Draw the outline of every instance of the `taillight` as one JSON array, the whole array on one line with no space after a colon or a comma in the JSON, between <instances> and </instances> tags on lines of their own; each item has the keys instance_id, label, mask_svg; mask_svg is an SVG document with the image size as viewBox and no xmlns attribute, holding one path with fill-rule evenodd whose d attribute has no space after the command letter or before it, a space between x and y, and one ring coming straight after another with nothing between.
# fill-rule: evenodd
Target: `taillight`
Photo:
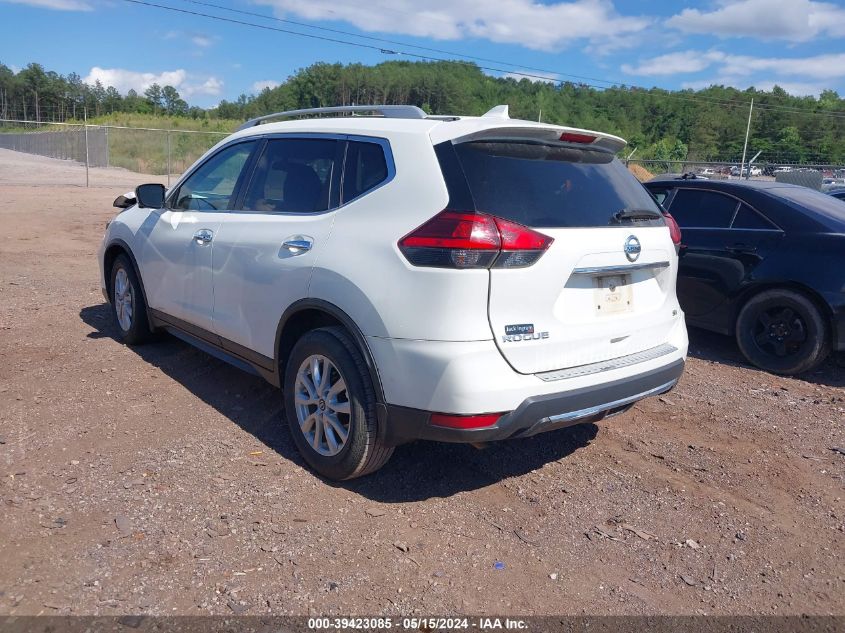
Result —
<instances>
[{"instance_id":1,"label":"taillight","mask_svg":"<svg viewBox=\"0 0 845 633\"><path fill-rule=\"evenodd\" d=\"M483 213L451 210L447 209L402 238L397 245L411 264L418 266L453 268L513 268L530 266L537 261L552 243L554 239L521 225Z\"/></svg>"},{"instance_id":2,"label":"taillight","mask_svg":"<svg viewBox=\"0 0 845 633\"><path fill-rule=\"evenodd\" d=\"M433 413L430 420L431 425L441 427L459 429L472 429L490 427L496 424L505 413L499 413L475 415L458 415Z\"/></svg>"},{"instance_id":3,"label":"taillight","mask_svg":"<svg viewBox=\"0 0 845 633\"><path fill-rule=\"evenodd\" d=\"M675 219L668 213L663 213L667 226L669 227L671 239L675 245L679 245L681 242L681 231L679 226Z\"/></svg>"}]
</instances>

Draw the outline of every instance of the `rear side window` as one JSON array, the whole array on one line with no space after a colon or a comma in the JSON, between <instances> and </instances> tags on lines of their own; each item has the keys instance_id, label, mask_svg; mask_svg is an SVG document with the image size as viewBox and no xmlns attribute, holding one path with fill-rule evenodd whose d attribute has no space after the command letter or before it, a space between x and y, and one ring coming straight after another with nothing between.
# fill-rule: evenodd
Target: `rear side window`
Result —
<instances>
[{"instance_id":1,"label":"rear side window","mask_svg":"<svg viewBox=\"0 0 845 633\"><path fill-rule=\"evenodd\" d=\"M669 193L669 189L650 189L651 193L660 204L664 204Z\"/></svg>"},{"instance_id":2,"label":"rear side window","mask_svg":"<svg viewBox=\"0 0 845 633\"><path fill-rule=\"evenodd\" d=\"M730 228L738 202L735 198L711 191L679 188L676 193L671 203L670 212L682 228Z\"/></svg>"},{"instance_id":3,"label":"rear side window","mask_svg":"<svg viewBox=\"0 0 845 633\"><path fill-rule=\"evenodd\" d=\"M388 176L388 169L387 164L382 146L376 143L356 141L349 141L347 150L342 189L343 202L347 202L362 195L385 181Z\"/></svg>"},{"instance_id":4,"label":"rear side window","mask_svg":"<svg viewBox=\"0 0 845 633\"><path fill-rule=\"evenodd\" d=\"M313 213L327 210L333 206L332 183L337 161L338 141L334 139L280 139L269 139L259 158L242 206L243 211L270 213Z\"/></svg>"},{"instance_id":5,"label":"rear side window","mask_svg":"<svg viewBox=\"0 0 845 633\"><path fill-rule=\"evenodd\" d=\"M731 228L738 229L773 230L777 228L747 205L742 203L735 217Z\"/></svg>"},{"instance_id":6,"label":"rear side window","mask_svg":"<svg viewBox=\"0 0 845 633\"><path fill-rule=\"evenodd\" d=\"M527 142L495 141L473 141L454 145L450 142L438 144L436 151L450 195L450 206L467 210L468 203L474 205L474 210L487 213L531 227L597 227L615 224L614 215L624 209L639 210L659 214L660 210L651 196L625 167L613 155L606 152L555 145ZM644 222L663 224L662 217Z\"/></svg>"}]
</instances>

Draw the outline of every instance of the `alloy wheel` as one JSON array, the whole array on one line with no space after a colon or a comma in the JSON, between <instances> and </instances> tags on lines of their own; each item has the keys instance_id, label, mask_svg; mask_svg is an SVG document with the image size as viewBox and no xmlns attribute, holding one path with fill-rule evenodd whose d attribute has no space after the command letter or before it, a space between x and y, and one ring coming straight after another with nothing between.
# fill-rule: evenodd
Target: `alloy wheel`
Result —
<instances>
[{"instance_id":1,"label":"alloy wheel","mask_svg":"<svg viewBox=\"0 0 845 633\"><path fill-rule=\"evenodd\" d=\"M133 316L134 302L133 290L126 270L122 267L117 270L115 275L114 286L114 302L115 310L118 322L122 330L127 332L131 329Z\"/></svg>"},{"instance_id":2,"label":"alloy wheel","mask_svg":"<svg viewBox=\"0 0 845 633\"><path fill-rule=\"evenodd\" d=\"M299 427L312 449L324 456L338 455L346 443L349 435L351 422L351 406L345 380L336 366L324 355L310 355L302 362L297 373L294 389L294 401Z\"/></svg>"},{"instance_id":3,"label":"alloy wheel","mask_svg":"<svg viewBox=\"0 0 845 633\"><path fill-rule=\"evenodd\" d=\"M754 340L759 349L765 353L780 357L792 356L799 353L808 340L807 328L805 322L796 311L788 307L775 307L762 311L758 316L754 331Z\"/></svg>"}]
</instances>

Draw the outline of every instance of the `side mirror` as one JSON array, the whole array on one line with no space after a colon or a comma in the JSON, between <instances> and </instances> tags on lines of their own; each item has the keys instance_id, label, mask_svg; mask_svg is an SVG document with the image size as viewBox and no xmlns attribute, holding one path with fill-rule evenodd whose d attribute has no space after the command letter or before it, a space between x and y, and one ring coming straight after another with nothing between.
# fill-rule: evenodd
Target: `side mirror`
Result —
<instances>
[{"instance_id":1,"label":"side mirror","mask_svg":"<svg viewBox=\"0 0 845 633\"><path fill-rule=\"evenodd\" d=\"M151 183L138 186L135 190L135 196L140 208L147 208L158 209L164 207L166 189L162 184L156 183Z\"/></svg>"},{"instance_id":2,"label":"side mirror","mask_svg":"<svg viewBox=\"0 0 845 633\"><path fill-rule=\"evenodd\" d=\"M128 192L118 197L113 201L113 206L118 208L125 209L135 204L136 200L135 193L133 192Z\"/></svg>"}]
</instances>

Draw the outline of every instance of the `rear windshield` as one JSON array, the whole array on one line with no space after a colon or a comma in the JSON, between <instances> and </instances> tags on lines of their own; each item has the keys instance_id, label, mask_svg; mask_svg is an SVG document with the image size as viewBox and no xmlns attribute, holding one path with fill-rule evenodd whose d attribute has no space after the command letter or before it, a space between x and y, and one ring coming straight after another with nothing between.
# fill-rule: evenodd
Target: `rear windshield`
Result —
<instances>
[{"instance_id":1,"label":"rear windshield","mask_svg":"<svg viewBox=\"0 0 845 633\"><path fill-rule=\"evenodd\" d=\"M532 227L597 227L617 224L613 216L622 210L649 211L659 214L660 210L652 197L619 160L607 152L531 142L493 141L475 141L453 145L449 142L438 145L437 152L450 192L450 206L470 208ZM645 220L644 224L663 224L662 217L655 220Z\"/></svg>"},{"instance_id":2,"label":"rear windshield","mask_svg":"<svg viewBox=\"0 0 845 633\"><path fill-rule=\"evenodd\" d=\"M785 186L781 187L772 187L766 191L779 196L814 214L817 220L832 230L841 231L845 226L845 203L832 196L805 187L795 186Z\"/></svg>"}]
</instances>

